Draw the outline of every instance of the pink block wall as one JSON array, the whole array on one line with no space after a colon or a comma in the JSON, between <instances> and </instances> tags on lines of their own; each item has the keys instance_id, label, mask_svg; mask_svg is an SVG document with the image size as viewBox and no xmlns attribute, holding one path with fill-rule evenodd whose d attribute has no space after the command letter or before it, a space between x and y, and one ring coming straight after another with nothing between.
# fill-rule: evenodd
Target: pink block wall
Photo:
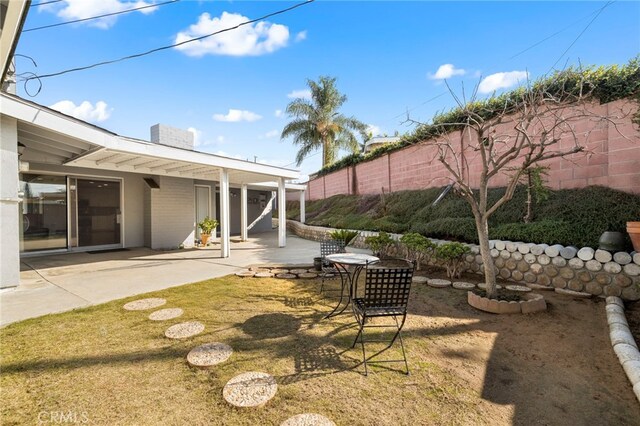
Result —
<instances>
[{"instance_id":1,"label":"pink block wall","mask_svg":"<svg viewBox=\"0 0 640 426\"><path fill-rule=\"evenodd\" d=\"M597 124L587 119L575 123L574 131L581 136L581 144L586 147L585 151L567 157L548 160L543 164L550 167L546 183L553 189L580 188L592 185L600 185L632 193L640 193L640 129L631 120L632 113L637 110L637 103L627 100L621 100L602 105L588 105L591 111L611 117L614 123ZM396 151L373 160L340 170L312 180L308 183L307 200L323 199L338 194L353 194L356 187L356 194L375 194L405 190L413 190L444 186L451 182L450 173L436 158L436 149L433 145L419 144ZM482 167L479 154L467 150L462 157L458 152L457 159L466 161L467 168L465 174L470 185L477 188ZM506 186L509 176L503 173L493 177L489 184L494 187ZM461 135L458 131L446 136L453 147L462 147ZM565 148L574 141L562 140L559 147Z\"/></svg>"}]
</instances>

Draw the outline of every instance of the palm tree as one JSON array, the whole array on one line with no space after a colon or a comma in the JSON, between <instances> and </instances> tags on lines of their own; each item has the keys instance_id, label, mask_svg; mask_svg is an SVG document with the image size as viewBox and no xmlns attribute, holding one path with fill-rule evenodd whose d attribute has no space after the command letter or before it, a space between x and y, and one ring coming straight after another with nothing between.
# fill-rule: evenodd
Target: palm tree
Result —
<instances>
[{"instance_id":1,"label":"palm tree","mask_svg":"<svg viewBox=\"0 0 640 426\"><path fill-rule=\"evenodd\" d=\"M339 92L335 86L336 78L321 76L318 82L306 80L311 92L311 99L298 98L293 100L286 108L286 113L294 119L286 125L282 131L281 138L293 137L293 144L301 146L296 157L298 167L309 153L319 148L323 149L323 168L335 162L337 150L341 148L351 150L354 154L359 151L358 140L354 131L364 137L366 130L366 125L353 117L347 117L338 112L339 108L346 102L347 97Z\"/></svg>"}]
</instances>

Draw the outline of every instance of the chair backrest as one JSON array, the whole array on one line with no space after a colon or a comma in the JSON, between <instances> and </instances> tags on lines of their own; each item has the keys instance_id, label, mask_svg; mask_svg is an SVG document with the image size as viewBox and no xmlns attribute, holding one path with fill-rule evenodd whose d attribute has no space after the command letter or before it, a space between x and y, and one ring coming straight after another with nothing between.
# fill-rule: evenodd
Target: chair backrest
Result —
<instances>
[{"instance_id":1,"label":"chair backrest","mask_svg":"<svg viewBox=\"0 0 640 426\"><path fill-rule=\"evenodd\" d=\"M321 257L325 257L331 254L344 253L344 244L340 244L340 242L335 240L328 240L326 241L322 241L320 247Z\"/></svg>"},{"instance_id":2,"label":"chair backrest","mask_svg":"<svg viewBox=\"0 0 640 426\"><path fill-rule=\"evenodd\" d=\"M406 267L380 268L368 268L366 271L366 277L364 295L363 300L365 307L406 307L408 302L414 269L412 266Z\"/></svg>"}]
</instances>

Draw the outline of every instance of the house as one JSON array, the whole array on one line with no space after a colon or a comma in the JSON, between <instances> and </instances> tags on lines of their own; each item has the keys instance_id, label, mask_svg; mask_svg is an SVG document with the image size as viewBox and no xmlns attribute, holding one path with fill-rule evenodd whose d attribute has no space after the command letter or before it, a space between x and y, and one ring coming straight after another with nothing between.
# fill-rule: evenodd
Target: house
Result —
<instances>
[{"instance_id":1,"label":"house","mask_svg":"<svg viewBox=\"0 0 640 426\"><path fill-rule=\"evenodd\" d=\"M394 136L396 137L377 136L371 138L365 143L364 150L365 154L370 152L378 148L386 145L393 144L399 142L400 137Z\"/></svg>"},{"instance_id":2,"label":"house","mask_svg":"<svg viewBox=\"0 0 640 426\"><path fill-rule=\"evenodd\" d=\"M253 231L271 229L271 216L268 212L273 190L277 191L279 219L279 247L286 245L286 189L304 192L305 186L285 183L299 177L298 171L199 152L194 149L192 133L160 124L151 127L150 141L128 138L3 91L0 95L0 288L18 286L20 257L45 253L82 251L146 246L155 249L192 247L199 236L196 223L207 216L219 218L221 257L230 256L230 233L240 233L242 240L247 238L250 223L255 221ZM0 35L2 82L6 78L17 39L30 3L1 0L0 6L5 17Z\"/></svg>"}]
</instances>

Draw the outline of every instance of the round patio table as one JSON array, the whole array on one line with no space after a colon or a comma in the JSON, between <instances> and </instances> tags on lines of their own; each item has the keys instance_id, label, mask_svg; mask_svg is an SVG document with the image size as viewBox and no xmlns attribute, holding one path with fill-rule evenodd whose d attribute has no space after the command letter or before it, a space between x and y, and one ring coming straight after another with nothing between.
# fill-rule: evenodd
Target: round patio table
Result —
<instances>
[{"instance_id":1,"label":"round patio table","mask_svg":"<svg viewBox=\"0 0 640 426\"><path fill-rule=\"evenodd\" d=\"M325 259L331 263L334 264L341 277L341 285L340 298L338 303L334 309L324 317L325 319L342 313L347 308L355 293L358 280L360 273L364 267L377 263L381 259L371 255L356 253L338 253L325 256ZM344 307L340 308L344 299L345 288L347 291L347 299Z\"/></svg>"}]
</instances>

